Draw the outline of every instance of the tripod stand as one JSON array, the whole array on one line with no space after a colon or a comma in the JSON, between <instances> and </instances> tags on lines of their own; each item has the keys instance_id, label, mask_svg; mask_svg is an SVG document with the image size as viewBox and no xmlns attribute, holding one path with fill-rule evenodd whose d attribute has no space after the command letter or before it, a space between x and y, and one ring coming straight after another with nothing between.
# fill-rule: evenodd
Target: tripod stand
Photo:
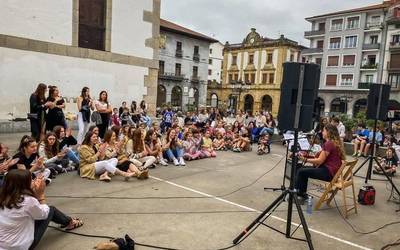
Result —
<instances>
[{"instance_id":1,"label":"tripod stand","mask_svg":"<svg viewBox=\"0 0 400 250\"><path fill-rule=\"evenodd\" d=\"M285 235L288 238L297 240L306 241L308 244L309 249L314 250L310 233L301 207L298 198L297 191L295 188L295 183L296 167L298 160L297 151L298 153L298 132L302 99L304 76L304 64L300 69L299 88L297 95L294 123L294 142L292 148L292 163L290 183L288 189L283 185L280 189L282 190L282 194L271 203L262 213L233 240L233 243L236 244L245 236L254 231L259 225L263 225L275 231ZM288 208L286 224L286 233L282 232L264 223L271 215L287 198L288 202ZM305 234L306 240L296 238L292 236L297 229L293 233L291 232L293 208L293 202L295 205Z\"/></svg>"}]
</instances>

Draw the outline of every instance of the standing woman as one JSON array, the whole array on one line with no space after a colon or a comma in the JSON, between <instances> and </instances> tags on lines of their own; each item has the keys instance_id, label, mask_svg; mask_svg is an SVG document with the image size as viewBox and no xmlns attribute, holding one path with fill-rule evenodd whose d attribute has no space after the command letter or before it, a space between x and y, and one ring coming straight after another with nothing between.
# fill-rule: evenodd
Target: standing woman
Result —
<instances>
[{"instance_id":1,"label":"standing woman","mask_svg":"<svg viewBox=\"0 0 400 250\"><path fill-rule=\"evenodd\" d=\"M53 107L53 106L52 102L46 102L45 93L47 91L47 87L44 83L40 83L37 87L34 93L31 94L30 99L30 113L28 114L28 118L30 121L32 137L36 139L36 141L40 141L40 136L42 133L43 127L45 123L45 117L46 113L45 112L49 107Z\"/></svg>"},{"instance_id":2,"label":"standing woman","mask_svg":"<svg viewBox=\"0 0 400 250\"><path fill-rule=\"evenodd\" d=\"M140 116L139 109L138 109L136 101L132 101L131 106L131 114L133 122L137 125L139 124L140 120Z\"/></svg>"},{"instance_id":3,"label":"standing woman","mask_svg":"<svg viewBox=\"0 0 400 250\"><path fill-rule=\"evenodd\" d=\"M53 131L54 127L58 125L62 126L66 129L66 122L63 110L65 107L65 102L63 98L59 95L59 91L57 87L58 86L49 86L49 95L47 99L48 102L52 102L54 104L53 105L49 107L48 113L46 117L46 131Z\"/></svg>"},{"instance_id":4,"label":"standing woman","mask_svg":"<svg viewBox=\"0 0 400 250\"><path fill-rule=\"evenodd\" d=\"M90 96L89 89L88 87L84 87L81 92L81 95L79 96L77 100L78 111L78 125L79 129L78 136L78 143L81 144L84 138L84 136L87 132L89 127L90 121L91 110L93 110L93 104L92 100Z\"/></svg>"},{"instance_id":5,"label":"standing woman","mask_svg":"<svg viewBox=\"0 0 400 250\"><path fill-rule=\"evenodd\" d=\"M146 100L142 100L140 104L140 111L143 115L143 113L147 113L147 105L145 101Z\"/></svg>"},{"instance_id":6,"label":"standing woman","mask_svg":"<svg viewBox=\"0 0 400 250\"><path fill-rule=\"evenodd\" d=\"M101 91L99 95L99 99L96 103L95 106L97 110L100 114L102 123L98 125L99 129L99 136L102 140L103 138L105 133L108 128L110 120L110 116L112 112L112 108L108 101L108 95L106 91Z\"/></svg>"}]
</instances>

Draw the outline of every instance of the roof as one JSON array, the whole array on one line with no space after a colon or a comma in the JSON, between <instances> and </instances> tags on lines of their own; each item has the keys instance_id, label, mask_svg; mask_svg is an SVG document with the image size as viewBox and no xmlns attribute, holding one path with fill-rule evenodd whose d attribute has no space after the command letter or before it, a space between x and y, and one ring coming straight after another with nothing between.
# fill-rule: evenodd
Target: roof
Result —
<instances>
[{"instance_id":1,"label":"roof","mask_svg":"<svg viewBox=\"0 0 400 250\"><path fill-rule=\"evenodd\" d=\"M162 30L176 33L194 38L212 43L219 42L219 41L215 39L195 31L189 29L179 25L171 22L164 19L160 19L160 30Z\"/></svg>"},{"instance_id":2,"label":"roof","mask_svg":"<svg viewBox=\"0 0 400 250\"><path fill-rule=\"evenodd\" d=\"M350 13L357 12L361 12L373 10L382 9L389 6L390 3L386 1L384 2L379 4L371 5L363 7L346 10L336 12L320 15L309 17L306 18L306 20L308 20L325 17L337 15Z\"/></svg>"}]
</instances>

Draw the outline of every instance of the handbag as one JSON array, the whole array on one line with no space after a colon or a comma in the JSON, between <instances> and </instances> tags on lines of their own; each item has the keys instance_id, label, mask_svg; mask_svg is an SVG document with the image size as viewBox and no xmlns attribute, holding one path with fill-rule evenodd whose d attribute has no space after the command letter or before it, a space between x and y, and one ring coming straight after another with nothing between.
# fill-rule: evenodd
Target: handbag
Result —
<instances>
[{"instance_id":1,"label":"handbag","mask_svg":"<svg viewBox=\"0 0 400 250\"><path fill-rule=\"evenodd\" d=\"M98 111L94 111L93 113L92 111L91 120L91 121L97 125L101 125L102 123L102 121L100 113Z\"/></svg>"}]
</instances>

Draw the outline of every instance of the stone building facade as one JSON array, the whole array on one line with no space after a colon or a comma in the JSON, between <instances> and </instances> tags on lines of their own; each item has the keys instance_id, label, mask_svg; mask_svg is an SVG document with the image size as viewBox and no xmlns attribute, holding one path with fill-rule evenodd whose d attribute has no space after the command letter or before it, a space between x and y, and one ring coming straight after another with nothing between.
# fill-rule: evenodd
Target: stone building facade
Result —
<instances>
[{"instance_id":1,"label":"stone building facade","mask_svg":"<svg viewBox=\"0 0 400 250\"><path fill-rule=\"evenodd\" d=\"M290 61L299 61L300 57L300 52L303 47L296 42L286 38L282 34L278 39L274 39L262 37L257 33L255 29L251 29L251 31L241 43L233 44L225 43L222 76L222 84L211 84L208 88L208 99L216 101L218 107L235 112L238 110L249 111L271 111L275 116L278 112L279 108L283 70L282 63Z\"/></svg>"}]
</instances>

